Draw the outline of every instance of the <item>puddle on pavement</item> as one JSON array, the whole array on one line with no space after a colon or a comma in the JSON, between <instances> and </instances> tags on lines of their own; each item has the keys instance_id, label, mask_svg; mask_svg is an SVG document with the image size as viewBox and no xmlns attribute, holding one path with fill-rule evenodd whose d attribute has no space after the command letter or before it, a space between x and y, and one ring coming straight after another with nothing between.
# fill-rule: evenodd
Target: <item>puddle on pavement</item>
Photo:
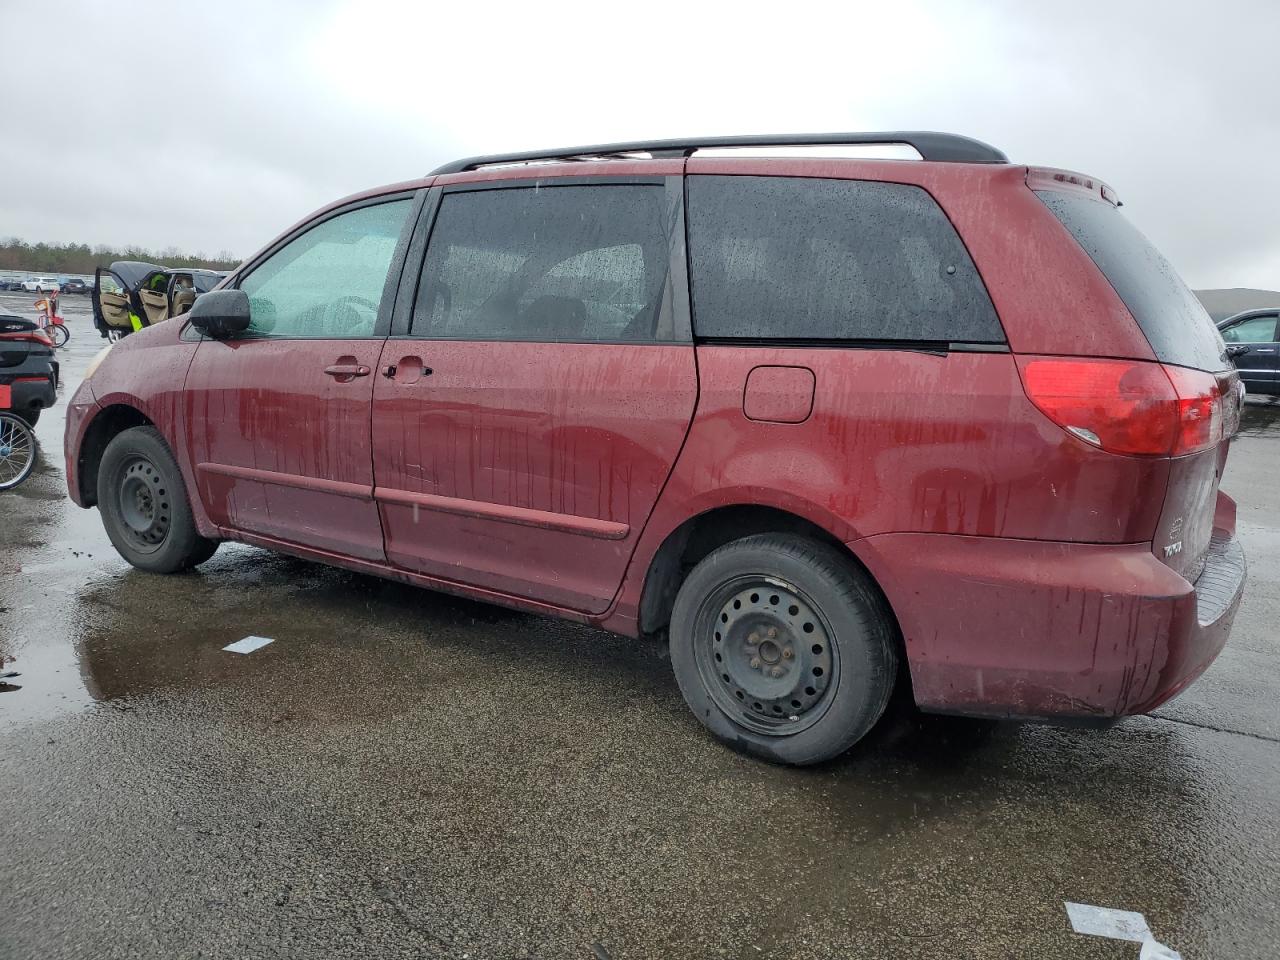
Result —
<instances>
[{"instance_id":1,"label":"puddle on pavement","mask_svg":"<svg viewBox=\"0 0 1280 960\"><path fill-rule=\"evenodd\" d=\"M1239 435L1247 437L1280 437L1280 397L1258 396L1247 396L1241 415Z\"/></svg>"}]
</instances>

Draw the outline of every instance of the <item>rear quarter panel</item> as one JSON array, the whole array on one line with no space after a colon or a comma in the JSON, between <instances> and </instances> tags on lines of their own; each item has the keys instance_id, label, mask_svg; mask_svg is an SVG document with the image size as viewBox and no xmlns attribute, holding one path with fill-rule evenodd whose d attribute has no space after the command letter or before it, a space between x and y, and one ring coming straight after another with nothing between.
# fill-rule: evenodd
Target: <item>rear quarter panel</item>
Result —
<instances>
[{"instance_id":1,"label":"rear quarter panel","mask_svg":"<svg viewBox=\"0 0 1280 960\"><path fill-rule=\"evenodd\" d=\"M1025 397L1010 353L954 353L943 355L897 350L699 345L697 351L700 386L699 406L683 451L635 555L620 597L619 614L633 614L648 561L662 541L686 519L719 506L748 503L772 506L802 516L847 543L893 531L1042 540L1127 543L1150 541L1164 497L1149 494L1166 486L1169 461L1105 456L1047 420ZM750 421L743 411L744 385L753 368L772 365L808 367L815 375L812 413L800 424Z\"/></svg>"}]
</instances>

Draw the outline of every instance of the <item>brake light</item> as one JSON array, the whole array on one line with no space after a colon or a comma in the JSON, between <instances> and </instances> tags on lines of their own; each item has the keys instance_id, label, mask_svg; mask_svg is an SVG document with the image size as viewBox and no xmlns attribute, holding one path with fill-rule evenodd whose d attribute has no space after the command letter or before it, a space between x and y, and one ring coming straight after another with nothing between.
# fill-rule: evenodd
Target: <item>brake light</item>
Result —
<instances>
[{"instance_id":1,"label":"brake light","mask_svg":"<svg viewBox=\"0 0 1280 960\"><path fill-rule=\"evenodd\" d=\"M26 341L39 343L43 345L52 347L53 343L49 336L42 331L43 330L25 330L20 332L6 333L0 333L0 341Z\"/></svg>"},{"instance_id":2,"label":"brake light","mask_svg":"<svg viewBox=\"0 0 1280 960\"><path fill-rule=\"evenodd\" d=\"M1182 456L1217 445L1223 437L1223 399L1216 375L1147 361L1050 357L1018 357L1018 368L1027 396L1049 418L1075 436L1106 451L1124 455Z\"/></svg>"}]
</instances>

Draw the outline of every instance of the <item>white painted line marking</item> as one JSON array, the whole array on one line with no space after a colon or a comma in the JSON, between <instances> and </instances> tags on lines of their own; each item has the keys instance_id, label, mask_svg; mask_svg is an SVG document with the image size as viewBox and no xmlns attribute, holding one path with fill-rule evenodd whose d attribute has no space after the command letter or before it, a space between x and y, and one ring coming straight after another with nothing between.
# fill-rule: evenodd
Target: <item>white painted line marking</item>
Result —
<instances>
[{"instance_id":1,"label":"white painted line marking","mask_svg":"<svg viewBox=\"0 0 1280 960\"><path fill-rule=\"evenodd\" d=\"M275 641L271 639L257 636L249 636L224 647L224 651L242 654L247 654L259 649Z\"/></svg>"},{"instance_id":2,"label":"white painted line marking","mask_svg":"<svg viewBox=\"0 0 1280 960\"><path fill-rule=\"evenodd\" d=\"M1139 960L1183 960L1178 952L1155 940L1143 915L1137 912L1120 910L1070 902L1064 902L1073 929L1076 933L1139 943L1142 945Z\"/></svg>"}]
</instances>

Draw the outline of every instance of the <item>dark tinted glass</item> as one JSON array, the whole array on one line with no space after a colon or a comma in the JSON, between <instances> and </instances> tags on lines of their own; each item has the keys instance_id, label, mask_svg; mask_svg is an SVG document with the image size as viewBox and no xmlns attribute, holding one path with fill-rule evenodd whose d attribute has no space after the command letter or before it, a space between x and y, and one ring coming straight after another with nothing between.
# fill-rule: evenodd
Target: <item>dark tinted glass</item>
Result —
<instances>
[{"instance_id":1,"label":"dark tinted glass","mask_svg":"<svg viewBox=\"0 0 1280 960\"><path fill-rule=\"evenodd\" d=\"M1205 309L1158 250L1112 205L1086 196L1058 191L1037 191L1037 195L1058 218L1105 275L1143 331L1157 359L1167 363L1213 371L1226 369L1229 364L1221 337Z\"/></svg>"},{"instance_id":2,"label":"dark tinted glass","mask_svg":"<svg viewBox=\"0 0 1280 960\"><path fill-rule=\"evenodd\" d=\"M1004 342L1004 335L988 295L967 252L951 224L932 198L919 187L886 183L802 178L696 176L688 178L689 220L695 330L700 337Z\"/></svg>"},{"instance_id":3,"label":"dark tinted glass","mask_svg":"<svg viewBox=\"0 0 1280 960\"><path fill-rule=\"evenodd\" d=\"M493 189L445 194L433 228L412 322L412 335L435 338L590 341L667 339L664 305L669 303L665 188L657 184Z\"/></svg>"}]
</instances>

